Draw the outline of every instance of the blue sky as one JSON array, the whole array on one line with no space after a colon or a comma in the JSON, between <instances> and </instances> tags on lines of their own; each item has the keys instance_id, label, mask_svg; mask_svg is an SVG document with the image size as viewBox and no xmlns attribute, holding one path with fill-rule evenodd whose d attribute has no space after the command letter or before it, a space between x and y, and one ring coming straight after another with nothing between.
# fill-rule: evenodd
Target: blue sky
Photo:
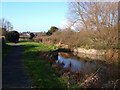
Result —
<instances>
[{"instance_id":1,"label":"blue sky","mask_svg":"<svg viewBox=\"0 0 120 90\"><path fill-rule=\"evenodd\" d=\"M67 2L3 2L2 5L2 17L3 17L12 23L14 27L14 30L16 30L20 32L24 32L28 31L35 32L48 31L48 30L51 26L55 26L61 28L63 24L67 21L68 4Z\"/></svg>"}]
</instances>

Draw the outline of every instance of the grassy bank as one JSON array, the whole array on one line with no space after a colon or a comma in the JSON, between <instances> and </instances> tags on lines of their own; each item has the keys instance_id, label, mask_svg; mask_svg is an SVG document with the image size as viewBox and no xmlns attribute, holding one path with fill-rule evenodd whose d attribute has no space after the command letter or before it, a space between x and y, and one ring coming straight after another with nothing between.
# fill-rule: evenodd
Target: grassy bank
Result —
<instances>
[{"instance_id":1,"label":"grassy bank","mask_svg":"<svg viewBox=\"0 0 120 90\"><path fill-rule=\"evenodd\" d=\"M54 46L50 46L39 43L31 42L20 42L20 46L21 44L24 48L24 54L23 52L24 62L25 62L24 65L26 69L26 70L30 76L32 80L33 84L34 87L39 88L65 88L66 86L65 82L62 79L55 75L55 73L50 64L47 60L43 60L45 59L39 57L39 51L51 51L55 49L55 47Z\"/></svg>"}]
</instances>

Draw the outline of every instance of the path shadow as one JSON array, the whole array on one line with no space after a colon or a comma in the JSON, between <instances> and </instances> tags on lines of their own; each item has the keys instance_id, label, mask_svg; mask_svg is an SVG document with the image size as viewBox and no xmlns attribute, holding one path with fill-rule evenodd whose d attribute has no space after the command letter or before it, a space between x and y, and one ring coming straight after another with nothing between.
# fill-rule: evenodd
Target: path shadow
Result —
<instances>
[{"instance_id":1,"label":"path shadow","mask_svg":"<svg viewBox=\"0 0 120 90\"><path fill-rule=\"evenodd\" d=\"M11 49L6 58L5 59L4 61L3 59L2 66L2 87L3 89L10 88L30 88L31 86L31 82L28 77L25 71L24 70L23 64L23 60L22 56L23 50L22 46L21 46L17 44L13 44L12 46L11 44Z\"/></svg>"}]
</instances>

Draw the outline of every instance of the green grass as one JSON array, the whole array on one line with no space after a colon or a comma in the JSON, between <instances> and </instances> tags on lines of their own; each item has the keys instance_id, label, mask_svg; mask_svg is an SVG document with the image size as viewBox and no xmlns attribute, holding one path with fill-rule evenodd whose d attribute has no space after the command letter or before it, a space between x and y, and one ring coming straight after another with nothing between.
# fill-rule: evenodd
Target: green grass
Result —
<instances>
[{"instance_id":1,"label":"green grass","mask_svg":"<svg viewBox=\"0 0 120 90\"><path fill-rule=\"evenodd\" d=\"M20 46L21 44L24 48L23 59L24 57L24 65L26 70L30 76L32 80L34 87L39 88L65 88L66 86L66 84L61 77L60 79L59 77L55 75L55 73L50 64L48 61L43 59L39 57L39 51L51 51L55 49L55 46L52 46L39 43L31 42L27 42L23 41L25 42L20 42Z\"/></svg>"}]
</instances>

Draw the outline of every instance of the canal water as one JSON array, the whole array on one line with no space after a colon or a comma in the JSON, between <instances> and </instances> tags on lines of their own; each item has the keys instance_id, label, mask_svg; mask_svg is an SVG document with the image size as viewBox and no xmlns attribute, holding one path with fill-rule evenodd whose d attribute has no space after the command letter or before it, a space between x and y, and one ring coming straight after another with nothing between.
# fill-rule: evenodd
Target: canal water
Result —
<instances>
[{"instance_id":1,"label":"canal water","mask_svg":"<svg viewBox=\"0 0 120 90\"><path fill-rule=\"evenodd\" d=\"M102 85L102 83L106 82L110 79L113 78L117 80L119 76L118 74L119 70L118 65L114 63L115 64L107 64L107 63L105 64L104 62L92 60L83 60L74 55L70 53L66 53L60 52L58 54L58 60L55 62L59 65L57 66L61 65L63 69L63 71L66 70L64 71L68 71L72 72L77 74L75 75L79 75L77 77L78 81L80 77L81 78L88 77L88 78L85 79L89 82L93 82L95 81L95 83L99 84L97 85ZM80 75L84 74L83 75L85 76L79 76ZM93 77L91 79L90 76L91 76ZM94 80L98 80L99 81L96 81ZM93 76L91 75L95 75ZM73 76L74 78L74 75Z\"/></svg>"},{"instance_id":2,"label":"canal water","mask_svg":"<svg viewBox=\"0 0 120 90\"><path fill-rule=\"evenodd\" d=\"M98 67L98 66L97 62L93 61L87 61L79 59L75 56L69 53L61 53L61 51L58 55L58 60L55 62L58 63L62 64L64 69L69 69L73 72L77 72L81 71L87 74L89 74L95 71Z\"/></svg>"}]
</instances>

